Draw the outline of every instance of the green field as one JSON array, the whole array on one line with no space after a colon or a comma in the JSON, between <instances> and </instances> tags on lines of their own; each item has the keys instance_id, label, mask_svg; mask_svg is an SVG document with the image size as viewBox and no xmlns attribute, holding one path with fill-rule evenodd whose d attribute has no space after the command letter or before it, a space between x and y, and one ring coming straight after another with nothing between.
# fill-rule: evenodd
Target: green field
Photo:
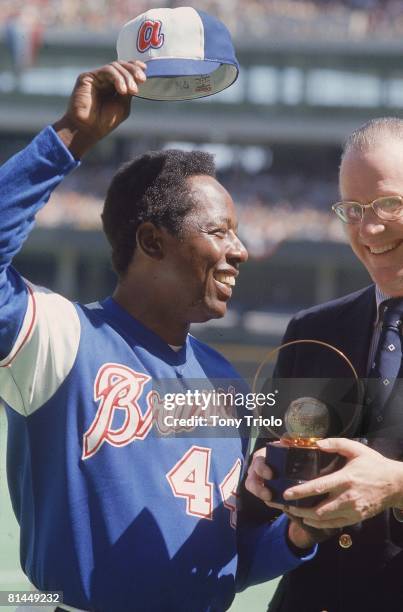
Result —
<instances>
[{"instance_id":1,"label":"green field","mask_svg":"<svg viewBox=\"0 0 403 612\"><path fill-rule=\"evenodd\" d=\"M13 514L8 494L5 473L6 442L5 444L6 418L3 410L0 406L0 534L0 590L23 590L29 589L29 584L19 567L18 542L18 526ZM264 612L276 585L276 580L267 584L252 588L237 596L230 612L256 612ZM0 606L0 610L6 610L13 612L14 607L4 607ZM33 608L38 611L43 608Z\"/></svg>"}]
</instances>

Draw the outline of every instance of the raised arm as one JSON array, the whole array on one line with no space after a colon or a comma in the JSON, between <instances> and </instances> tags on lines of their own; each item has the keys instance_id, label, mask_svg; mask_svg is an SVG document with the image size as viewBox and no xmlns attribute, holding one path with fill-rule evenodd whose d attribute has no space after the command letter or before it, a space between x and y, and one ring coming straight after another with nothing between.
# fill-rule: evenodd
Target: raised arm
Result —
<instances>
[{"instance_id":1,"label":"raised arm","mask_svg":"<svg viewBox=\"0 0 403 612\"><path fill-rule=\"evenodd\" d=\"M116 128L129 115L131 98L138 92L137 85L145 80L144 64L140 62L114 62L95 70L81 74L77 80L64 116L51 127L46 128L35 138L31 144L8 161L0 169L0 360L8 356L22 327L28 303L26 286L22 279L11 267L12 260L23 244L33 226L36 213L48 200L51 194L67 173L78 165L78 160L101 139Z\"/></svg>"}]
</instances>

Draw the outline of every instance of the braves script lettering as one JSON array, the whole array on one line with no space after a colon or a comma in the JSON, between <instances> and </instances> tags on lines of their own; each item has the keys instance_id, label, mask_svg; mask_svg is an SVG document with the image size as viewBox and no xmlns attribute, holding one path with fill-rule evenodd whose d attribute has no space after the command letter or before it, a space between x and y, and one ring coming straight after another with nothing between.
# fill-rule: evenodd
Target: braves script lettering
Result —
<instances>
[{"instance_id":1,"label":"braves script lettering","mask_svg":"<svg viewBox=\"0 0 403 612\"><path fill-rule=\"evenodd\" d=\"M152 410L148 403L144 416L138 403L145 385L149 381L150 377L119 364L109 363L101 367L96 377L94 385L94 400L100 403L93 422L83 437L83 459L87 459L95 454L105 442L117 447L122 447L137 439L144 439L152 426ZM117 411L123 411L124 421L120 427L113 429L113 419Z\"/></svg>"}]
</instances>

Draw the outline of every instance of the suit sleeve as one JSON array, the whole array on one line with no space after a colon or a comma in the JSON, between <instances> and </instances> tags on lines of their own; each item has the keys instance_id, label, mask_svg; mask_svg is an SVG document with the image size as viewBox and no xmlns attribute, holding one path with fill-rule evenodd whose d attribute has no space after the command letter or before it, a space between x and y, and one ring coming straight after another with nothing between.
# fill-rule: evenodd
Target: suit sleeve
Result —
<instances>
[{"instance_id":1,"label":"suit sleeve","mask_svg":"<svg viewBox=\"0 0 403 612\"><path fill-rule=\"evenodd\" d=\"M46 361L48 366L54 352L47 339L51 331L49 322L53 319L60 321L74 318L72 311L67 305L67 300L50 297L49 291L39 290L25 282L11 265L14 256L18 253L33 227L36 213L45 205L53 191L69 171L79 164L60 140L52 128L48 127L39 134L28 146L5 163L0 169L0 396L10 405L23 414L27 414L26 405L34 390L28 372L35 374L44 373L39 363ZM21 396L20 379L26 387L25 397ZM59 337L56 342L63 342L63 338Z\"/></svg>"}]
</instances>

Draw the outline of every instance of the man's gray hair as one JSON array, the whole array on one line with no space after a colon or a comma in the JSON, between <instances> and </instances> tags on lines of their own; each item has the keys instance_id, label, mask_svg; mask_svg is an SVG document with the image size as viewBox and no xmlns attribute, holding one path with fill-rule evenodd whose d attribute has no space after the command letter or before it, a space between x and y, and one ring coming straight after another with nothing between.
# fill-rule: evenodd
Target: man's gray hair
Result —
<instances>
[{"instance_id":1,"label":"man's gray hair","mask_svg":"<svg viewBox=\"0 0 403 612\"><path fill-rule=\"evenodd\" d=\"M345 142L342 153L341 162L350 150L361 151L365 151L372 146L378 144L384 140L389 138L403 140L403 119L395 117L383 117L370 120L352 132Z\"/></svg>"}]
</instances>

